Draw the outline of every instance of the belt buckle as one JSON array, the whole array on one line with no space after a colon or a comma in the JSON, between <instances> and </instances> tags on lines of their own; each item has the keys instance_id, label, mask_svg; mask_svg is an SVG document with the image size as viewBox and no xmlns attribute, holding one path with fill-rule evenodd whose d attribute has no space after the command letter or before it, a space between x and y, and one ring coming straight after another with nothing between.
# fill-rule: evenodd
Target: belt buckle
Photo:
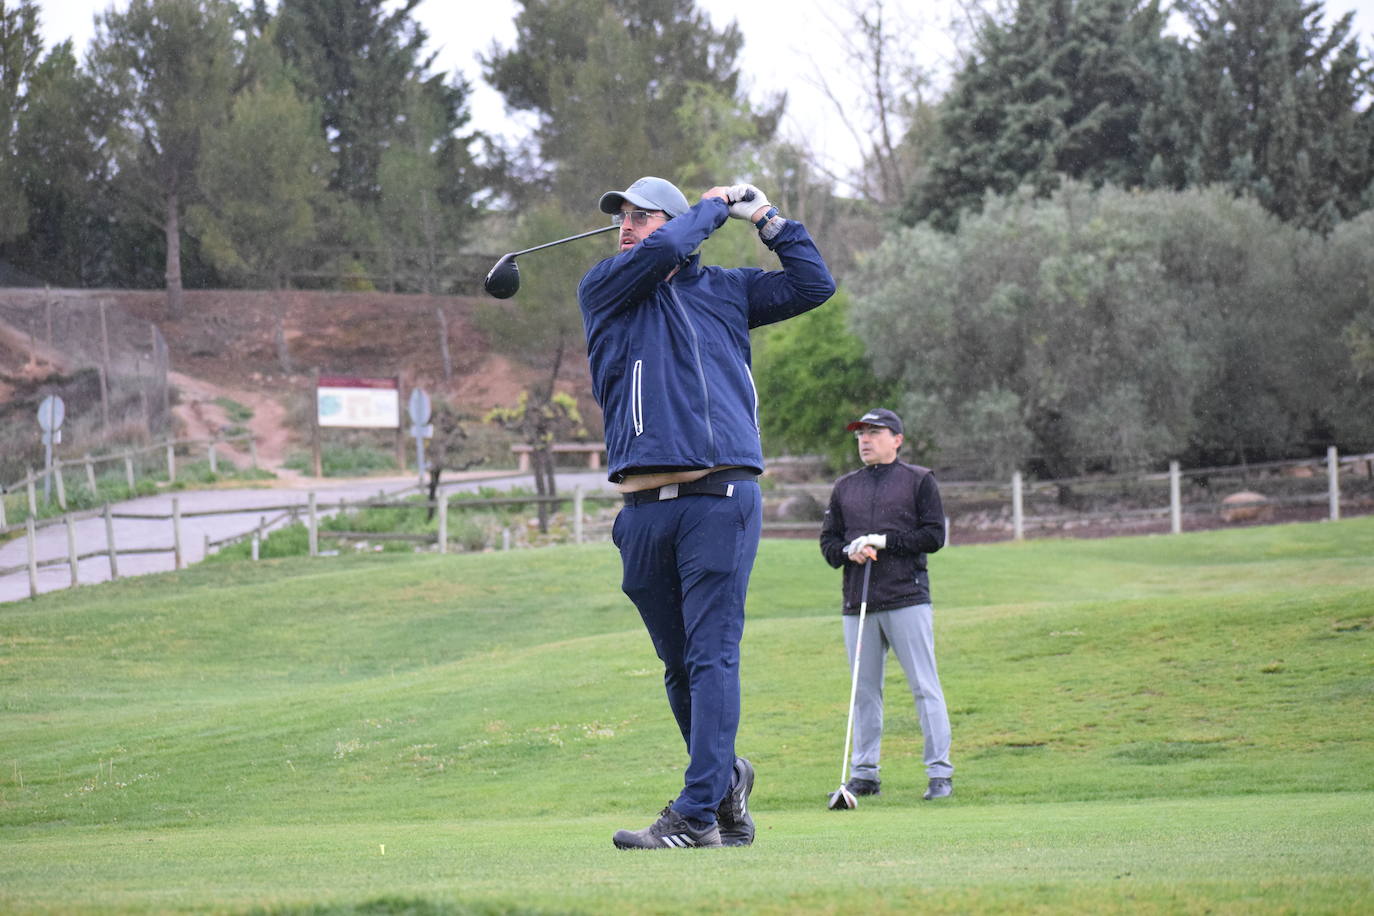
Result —
<instances>
[{"instance_id":1,"label":"belt buckle","mask_svg":"<svg viewBox=\"0 0 1374 916\"><path fill-rule=\"evenodd\" d=\"M679 484L674 483L661 486L658 489L658 499L661 501L674 499L678 497L679 493Z\"/></svg>"}]
</instances>

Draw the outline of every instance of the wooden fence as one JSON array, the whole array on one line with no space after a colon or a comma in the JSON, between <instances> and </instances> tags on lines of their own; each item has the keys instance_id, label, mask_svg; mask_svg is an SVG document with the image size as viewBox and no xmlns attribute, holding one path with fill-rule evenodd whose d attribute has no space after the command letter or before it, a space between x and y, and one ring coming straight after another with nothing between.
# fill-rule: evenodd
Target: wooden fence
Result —
<instances>
[{"instance_id":1,"label":"wooden fence","mask_svg":"<svg viewBox=\"0 0 1374 916\"><path fill-rule=\"evenodd\" d=\"M93 497L98 493L96 467L105 464L123 464L127 489L132 493L136 487L135 460L144 454L165 453L165 465L168 483L175 483L177 473L177 448L205 449L211 473L218 473L218 448L241 441L246 444L252 469L258 467L255 439L250 432L238 435L207 439L173 439L140 448L93 457L89 453L78 459L54 459L51 468L36 471L30 467L24 477L14 483L0 488L0 494L26 490L28 518L33 520L38 514L37 488L46 483L54 490L58 506L65 511L68 505L65 468L83 468L87 488ZM0 498L0 534L6 533L8 525L4 500Z\"/></svg>"},{"instance_id":2,"label":"wooden fence","mask_svg":"<svg viewBox=\"0 0 1374 916\"><path fill-rule=\"evenodd\" d=\"M450 545L448 522L451 499L448 495L434 501L407 501L394 498L353 501L320 502L313 491L308 493L306 502L230 509L219 508L183 512L178 498L172 497L170 514L115 512L110 505L38 521L31 517L3 533L22 528L27 542L27 562L18 566L0 567L0 577L27 572L30 597L39 595L38 575L40 568L68 566L70 587L81 584L80 561L101 558L108 559L110 580L119 578L119 557L150 554L173 554L173 569L186 569L183 523L184 519L260 513L258 525L220 539L203 538L204 556L216 548L250 539L252 560L258 560L260 545L272 527L283 522L303 521L307 530L310 557L322 556L319 545L322 538L406 541L437 548L438 553L447 553ZM436 510L437 528L436 533L362 532L321 528L320 519L335 512L368 508ZM585 540L585 503L601 501L619 502L622 496L612 493L587 493L578 487L570 495L506 497L456 500L463 510L505 506L573 503L573 541L579 544ZM169 522L170 541L159 546L134 548L118 546L115 522L123 520ZM66 556L41 561L38 556L37 532L64 525L67 535ZM83 551L77 541L76 524L98 518L105 520L103 544ZM396 497L419 487L411 487L392 495ZM503 539L503 549L510 549L509 537ZM269 521L265 513L280 513Z\"/></svg>"},{"instance_id":3,"label":"wooden fence","mask_svg":"<svg viewBox=\"0 0 1374 916\"><path fill-rule=\"evenodd\" d=\"M446 495L436 501L407 501L395 498L420 487L413 485L386 498L320 503L311 491L304 503L181 512L178 499L172 498L170 514L117 513L109 505L38 522L31 515L23 525L0 530L4 534L22 527L29 546L27 564L0 569L0 577L28 571L31 596L37 596L39 567L68 565L71 585L80 584L79 561L107 557L111 579L119 578L118 557L152 553L172 553L174 569L185 568L181 522L188 517L279 512L271 521L262 513L258 524L226 538L204 541L204 552L250 538L254 560L270 529L285 521L303 520L307 529L309 556L320 556L320 538L395 540L433 547L443 554L450 550L449 514L456 507L461 511L524 505L572 503L573 541L581 544L586 538L584 527L586 502L620 502L618 493L586 493L580 488L565 496L522 496L453 500ZM1027 515L1027 501L1054 490L1118 483L1168 485L1169 504L1077 514L1078 519L1168 518L1172 534L1184 531L1184 518L1227 511L1224 502L1184 502L1182 481L1296 472L1314 476L1325 465L1326 493L1266 498L1263 505L1325 504L1327 519L1340 519L1342 502L1341 475L1374 479L1374 453L1341 458L1332 447L1323 463L1320 459L1182 471L1175 461L1164 474L1100 476L1027 483L1018 471L1007 484L980 482L941 482L947 508L971 492L1003 500L1010 494L1011 537L1023 540L1027 529L1065 516ZM327 514L365 508L401 508L436 511L437 529L434 533L366 532L321 529L320 519ZM119 548L113 523L118 520L170 521L170 543L154 547ZM67 556L40 562L37 557L36 532L55 525L67 527ZM77 544L75 524L98 517L104 518L104 545L82 552ZM765 534L813 535L819 531L819 521L764 523ZM829 484L785 486L768 490L767 497L774 501L793 493L828 494ZM510 537L504 537L502 547L510 548Z\"/></svg>"}]
</instances>

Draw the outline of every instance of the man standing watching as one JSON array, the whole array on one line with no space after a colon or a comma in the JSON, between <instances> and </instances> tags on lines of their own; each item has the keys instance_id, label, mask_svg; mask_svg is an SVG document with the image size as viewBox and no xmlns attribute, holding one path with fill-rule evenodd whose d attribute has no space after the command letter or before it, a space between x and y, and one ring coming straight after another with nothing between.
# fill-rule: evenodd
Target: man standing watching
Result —
<instances>
[{"instance_id":1,"label":"man standing watching","mask_svg":"<svg viewBox=\"0 0 1374 916\"><path fill-rule=\"evenodd\" d=\"M951 735L947 709L938 676L934 648L933 619L926 556L942 548L945 538L944 516L938 487L930 469L897 460L904 433L901 418L891 410L877 407L846 427L857 436L859 456L865 466L836 480L819 537L822 553L832 567L843 568L843 626L852 672L855 661L864 563L872 563L854 710L854 741L847 789L856 796L880 794L879 760L883 726L883 684L886 653L890 646L902 666L915 700L924 741L924 761L929 781L922 798L930 800L952 795Z\"/></svg>"},{"instance_id":2,"label":"man standing watching","mask_svg":"<svg viewBox=\"0 0 1374 916\"><path fill-rule=\"evenodd\" d=\"M711 187L693 207L677 187L662 178L646 177L601 197L600 207L620 227L618 253L591 267L577 290L586 333L594 395L604 414L609 477L626 496L611 535L622 556L624 591L636 605L663 666L668 702L690 754L681 792L646 829L617 831L612 841L618 848L671 848L751 844L756 830L747 803L754 780L753 766L734 752L740 713L739 652L747 587L761 532L761 498L756 478L763 468L748 329L798 315L828 300L836 287L824 262L802 224L782 218L757 187L746 185ZM695 249L731 217L749 221L783 265L781 271L703 266Z\"/></svg>"}]
</instances>

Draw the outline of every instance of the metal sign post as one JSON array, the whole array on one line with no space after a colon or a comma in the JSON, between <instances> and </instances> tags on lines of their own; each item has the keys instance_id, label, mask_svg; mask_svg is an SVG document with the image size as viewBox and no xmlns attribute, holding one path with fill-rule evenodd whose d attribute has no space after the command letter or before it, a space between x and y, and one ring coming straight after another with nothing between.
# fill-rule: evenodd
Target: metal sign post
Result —
<instances>
[{"instance_id":1,"label":"metal sign post","mask_svg":"<svg viewBox=\"0 0 1374 916\"><path fill-rule=\"evenodd\" d=\"M65 403L59 395L47 395L40 404L37 413L38 423L42 432L42 440L45 450L44 503L50 502L50 494L53 464L53 445L61 443L61 428L65 415Z\"/></svg>"},{"instance_id":2,"label":"metal sign post","mask_svg":"<svg viewBox=\"0 0 1374 916\"><path fill-rule=\"evenodd\" d=\"M433 426L429 424L432 414L430 396L422 389L417 388L412 390L408 403L408 410L412 423L411 432L416 441L417 468L419 482L423 487L427 468L424 453L424 440L433 436Z\"/></svg>"}]
</instances>

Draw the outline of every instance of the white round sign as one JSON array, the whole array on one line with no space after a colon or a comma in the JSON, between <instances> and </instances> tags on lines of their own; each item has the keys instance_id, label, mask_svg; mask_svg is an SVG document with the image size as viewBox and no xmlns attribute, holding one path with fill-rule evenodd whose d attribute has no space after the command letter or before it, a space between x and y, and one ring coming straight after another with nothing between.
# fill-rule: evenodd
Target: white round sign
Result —
<instances>
[{"instance_id":1,"label":"white round sign","mask_svg":"<svg viewBox=\"0 0 1374 916\"><path fill-rule=\"evenodd\" d=\"M65 415L65 405L63 399L56 395L47 395L40 404L38 410L38 422L41 429L45 432L53 432L61 428Z\"/></svg>"}]
</instances>

